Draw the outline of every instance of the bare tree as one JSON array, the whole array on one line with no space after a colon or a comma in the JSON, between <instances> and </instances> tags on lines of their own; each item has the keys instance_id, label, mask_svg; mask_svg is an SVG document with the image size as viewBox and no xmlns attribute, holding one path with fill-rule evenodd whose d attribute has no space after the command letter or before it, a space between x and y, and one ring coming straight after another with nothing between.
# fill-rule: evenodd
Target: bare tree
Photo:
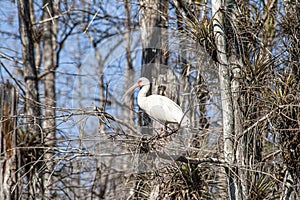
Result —
<instances>
[{"instance_id":1,"label":"bare tree","mask_svg":"<svg viewBox=\"0 0 300 200\"><path fill-rule=\"evenodd\" d=\"M20 0L18 2L19 29L21 38L24 78L26 89L26 94L25 99L26 103L25 110L26 117L27 132L34 142L32 143L36 145L41 144L41 137L42 139L40 128L41 127L40 116L39 96L38 87L38 79L37 72L35 64L34 49L33 32L30 11L30 4L24 1ZM41 198L43 193L43 187L42 174L38 172L41 165L40 159L41 153L40 149L36 149L31 152L30 162L35 163L35 167L32 168L31 166L25 167L25 173L27 177L28 185L28 198Z\"/></svg>"},{"instance_id":2,"label":"bare tree","mask_svg":"<svg viewBox=\"0 0 300 200\"><path fill-rule=\"evenodd\" d=\"M124 7L126 20L125 22L126 32L124 38L125 36L126 45L125 43L126 55L126 59L125 74L126 82L125 84L126 88L129 88L132 83L132 81L134 78L134 70L132 61L133 61L131 53L132 49L132 45L131 36L133 28L132 26L131 17L131 1L127 0L125 0L124 3ZM130 123L134 121L134 114L132 110L128 110L130 111L124 111L128 114L124 117L129 120L128 123ZM134 105L134 103L133 99L131 99L129 104L132 109Z\"/></svg>"},{"instance_id":3,"label":"bare tree","mask_svg":"<svg viewBox=\"0 0 300 200\"><path fill-rule=\"evenodd\" d=\"M51 1L45 0L43 3L44 7L42 20L48 21L42 25L43 27L42 42L43 40L43 58L44 72L43 76L44 88L44 93L45 119L43 122L44 139L45 147L47 147L44 158L46 167L45 174L43 178L44 184L45 198L51 198L52 177L51 174L54 170L53 157L54 156L52 148L55 147L56 129L56 111L56 105L55 72L58 66L57 51L57 41L56 37L57 33L57 19L53 19L58 13L58 1Z\"/></svg>"},{"instance_id":4,"label":"bare tree","mask_svg":"<svg viewBox=\"0 0 300 200\"><path fill-rule=\"evenodd\" d=\"M8 82L0 86L1 93L0 102L1 106L0 113L1 118L0 131L1 134L0 137L1 162L0 171L1 184L0 189L0 199L18 199L19 195L18 187L14 188L15 185L18 181L19 177L17 160L19 159L17 157L18 153L16 147L17 139L17 135L16 126L17 118L15 117L17 114L17 105L18 101L17 92L13 85Z\"/></svg>"},{"instance_id":5,"label":"bare tree","mask_svg":"<svg viewBox=\"0 0 300 200\"><path fill-rule=\"evenodd\" d=\"M227 45L226 40L226 32L224 31L225 25L225 18L223 10L221 8L222 1L212 1L212 12L214 16L214 32L216 43L218 55L219 71L220 83L221 95L223 118L223 129L224 151L224 157L229 166L226 169L228 184L229 193L230 199L236 199L236 195L238 195L237 187L236 183L234 179L234 173L232 170L231 166L234 165L234 110L232 101L231 84L231 78L228 59L226 49Z\"/></svg>"}]
</instances>

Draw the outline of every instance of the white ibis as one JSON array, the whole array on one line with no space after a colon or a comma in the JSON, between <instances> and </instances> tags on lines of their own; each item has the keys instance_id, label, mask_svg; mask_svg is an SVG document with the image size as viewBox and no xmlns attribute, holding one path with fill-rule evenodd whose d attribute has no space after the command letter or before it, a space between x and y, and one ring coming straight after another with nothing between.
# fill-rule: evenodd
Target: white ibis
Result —
<instances>
[{"instance_id":1,"label":"white ibis","mask_svg":"<svg viewBox=\"0 0 300 200\"><path fill-rule=\"evenodd\" d=\"M143 110L151 117L158 121L162 124L165 125L169 123L176 123L180 125L184 126L188 125L189 121L187 117L184 114L181 108L175 102L168 98L164 96L154 94L149 96L146 96L146 94L150 88L150 83L148 79L144 77L142 77L138 79L138 80L133 86L128 89L124 95L124 97L133 92L137 87L141 87L141 89L138 94L138 98L137 99L139 107Z\"/></svg>"}]
</instances>

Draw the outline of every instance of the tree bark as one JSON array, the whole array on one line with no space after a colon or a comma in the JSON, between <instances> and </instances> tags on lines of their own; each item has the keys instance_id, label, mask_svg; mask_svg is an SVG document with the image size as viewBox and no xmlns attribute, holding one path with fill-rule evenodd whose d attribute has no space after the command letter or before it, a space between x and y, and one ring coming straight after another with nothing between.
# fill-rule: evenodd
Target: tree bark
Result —
<instances>
[{"instance_id":1,"label":"tree bark","mask_svg":"<svg viewBox=\"0 0 300 200\"><path fill-rule=\"evenodd\" d=\"M221 94L221 98L223 117L223 131L224 153L224 158L228 165L226 168L227 180L228 187L230 199L236 199L237 189L233 171L232 167L234 163L234 113L232 100L231 89L231 77L228 60L226 48L227 47L226 40L226 34L224 30L224 24L225 17L221 5L225 5L223 0L212 0L212 15L214 16L213 23L213 30L215 38L215 42L217 47L217 57L219 68L219 74Z\"/></svg>"},{"instance_id":2,"label":"tree bark","mask_svg":"<svg viewBox=\"0 0 300 200\"><path fill-rule=\"evenodd\" d=\"M161 17L162 7L164 0L148 0L146 1L140 1L141 5L141 13L140 25L142 45L143 50L142 55L142 65L141 76L145 77L149 79L151 83L153 82L152 78L158 76L160 69L161 62L162 56L162 47L161 38L162 40L161 25L162 20ZM139 119L139 124L143 126L149 125L151 121L148 115L143 112ZM148 95L153 92L153 88L148 91Z\"/></svg>"},{"instance_id":3,"label":"tree bark","mask_svg":"<svg viewBox=\"0 0 300 200\"><path fill-rule=\"evenodd\" d=\"M19 175L17 161L17 150L16 146L17 141L16 130L16 125L17 119L13 116L17 116L17 106L18 98L16 89L9 83L1 85L0 92L0 121L1 119L0 128L0 153L1 157L0 162L0 178L1 182L0 187L0 199L4 199L8 200L13 199L19 199L19 194L18 187L12 188L17 185Z\"/></svg>"},{"instance_id":4,"label":"tree bark","mask_svg":"<svg viewBox=\"0 0 300 200\"><path fill-rule=\"evenodd\" d=\"M131 4L130 0L125 0L124 4L125 16L126 18L125 25L127 33L124 35L125 39L126 45L125 43L126 57L125 76L125 88L129 88L134 78L134 72L132 63L131 52L131 32L132 34L131 25ZM134 122L134 114L133 110L129 110L127 109L123 112L125 112L125 121L126 119L128 123L133 122ZM130 99L130 103L129 104L132 109L134 106L134 101L131 97Z\"/></svg>"},{"instance_id":5,"label":"tree bark","mask_svg":"<svg viewBox=\"0 0 300 200\"><path fill-rule=\"evenodd\" d=\"M246 46L244 49L244 39L241 39L240 35L244 32L239 30L242 28L238 21L242 18L239 10L235 1L227 0L225 5L226 17L226 34L229 41L227 43L227 49L229 56L229 67L231 71L232 80L231 81L231 90L233 110L234 134L234 138L235 160L236 166L234 172L235 172L234 181L236 185L236 199L245 199L249 196L248 177L248 170L245 169L249 166L249 154L250 154L248 146L249 144L249 137L247 134L243 134L243 128L244 118L243 114L241 110L242 97L241 90L242 85L240 84L242 79L241 70L242 65L243 67L242 55L248 54Z\"/></svg>"},{"instance_id":6,"label":"tree bark","mask_svg":"<svg viewBox=\"0 0 300 200\"><path fill-rule=\"evenodd\" d=\"M43 44L43 60L44 70L45 76L43 77L44 87L44 92L45 100L44 98L45 112L45 120L43 121L44 139L45 146L47 147L44 158L46 167L45 174L43 180L44 182L43 187L44 185L45 198L51 198L51 192L52 178L51 174L54 168L53 159L54 155L52 149L55 145L56 122L55 118L56 112L56 102L55 75L55 71L58 66L58 62L56 50L57 48L56 40L57 30L57 20L52 17L56 15L57 11L58 1L44 0L43 5L43 20L52 19L47 22L43 24L43 34L42 38Z\"/></svg>"},{"instance_id":7,"label":"tree bark","mask_svg":"<svg viewBox=\"0 0 300 200\"><path fill-rule=\"evenodd\" d=\"M41 143L40 120L39 94L38 89L38 81L37 72L35 64L34 47L33 32L32 27L30 10L30 6L27 1L23 0L18 0L18 6L19 28L20 35L21 39L24 79L26 89L25 100L25 109L27 129L26 132L35 140L34 145ZM40 164L38 160L36 160L40 158L40 153L41 153L39 149L34 149L33 154L30 158L29 162L35 162L34 168L26 167L28 186L28 191L29 198L33 198L37 199L41 198L42 193L42 180L41 173L39 173L39 168Z\"/></svg>"},{"instance_id":8,"label":"tree bark","mask_svg":"<svg viewBox=\"0 0 300 200\"><path fill-rule=\"evenodd\" d=\"M142 63L141 76L148 78L150 80L151 86L148 95L155 92L155 88L153 85L154 78L157 78L159 74L161 69L162 57L162 20L163 6L167 4L165 4L166 0L148 0L144 1L140 1L141 10L140 27L142 47ZM149 128L152 122L149 116L145 112L140 112L139 119L139 124L141 127L141 132L144 134L153 134L153 127ZM146 185L143 179L143 175L140 175L136 184L135 188L138 192L135 193L137 198L142 197L147 197L141 195L140 191L147 190ZM149 158L148 158L140 154L140 160L138 168L139 171L144 170L152 170L144 163L149 163ZM153 192L153 185L151 185L150 198L153 198L154 193ZM141 148L140 147L140 151L146 151Z\"/></svg>"}]
</instances>

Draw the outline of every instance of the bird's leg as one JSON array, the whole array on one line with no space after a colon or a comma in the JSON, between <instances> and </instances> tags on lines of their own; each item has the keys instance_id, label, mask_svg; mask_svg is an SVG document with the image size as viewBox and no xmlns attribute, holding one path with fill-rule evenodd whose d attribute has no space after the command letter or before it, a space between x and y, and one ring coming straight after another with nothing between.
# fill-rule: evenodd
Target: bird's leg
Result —
<instances>
[{"instance_id":1,"label":"bird's leg","mask_svg":"<svg viewBox=\"0 0 300 200\"><path fill-rule=\"evenodd\" d=\"M164 130L164 126L163 126L159 123L156 121L154 121L154 125L155 129L157 135L153 138L155 138L155 141L153 143L153 148L157 151L164 152L164 148L165 142L164 135L165 131Z\"/></svg>"},{"instance_id":2,"label":"bird's leg","mask_svg":"<svg viewBox=\"0 0 300 200\"><path fill-rule=\"evenodd\" d=\"M166 122L165 127L165 131L166 135L170 135L174 132L172 128L169 126L168 127Z\"/></svg>"},{"instance_id":3,"label":"bird's leg","mask_svg":"<svg viewBox=\"0 0 300 200\"><path fill-rule=\"evenodd\" d=\"M168 133L167 131L168 127L166 122L165 124L161 126L161 124L157 125L159 126L158 133L159 137L158 135L158 140L156 142L156 146L159 147L157 150L163 153L165 153L165 146L169 141L168 137L167 139Z\"/></svg>"},{"instance_id":4,"label":"bird's leg","mask_svg":"<svg viewBox=\"0 0 300 200\"><path fill-rule=\"evenodd\" d=\"M170 129L171 131L170 127L167 126L167 123L166 123L161 127L159 124L160 127L157 128L158 131L157 132L160 137L164 137L168 136L169 132Z\"/></svg>"},{"instance_id":5,"label":"bird's leg","mask_svg":"<svg viewBox=\"0 0 300 200\"><path fill-rule=\"evenodd\" d=\"M156 131L158 135L162 135L163 133L163 127L161 127L161 124L156 121L154 121L154 126Z\"/></svg>"}]
</instances>

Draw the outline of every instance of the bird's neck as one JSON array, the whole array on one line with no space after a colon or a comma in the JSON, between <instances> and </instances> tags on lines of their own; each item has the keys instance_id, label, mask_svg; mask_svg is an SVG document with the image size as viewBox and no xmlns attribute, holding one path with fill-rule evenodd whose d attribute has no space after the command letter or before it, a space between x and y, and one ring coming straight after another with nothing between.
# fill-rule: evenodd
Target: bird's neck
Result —
<instances>
[{"instance_id":1,"label":"bird's neck","mask_svg":"<svg viewBox=\"0 0 300 200\"><path fill-rule=\"evenodd\" d=\"M138 103L138 105L143 109L145 109L146 103L146 95L150 88L150 85L147 85L143 86L140 90L138 94L138 99L137 97Z\"/></svg>"},{"instance_id":2,"label":"bird's neck","mask_svg":"<svg viewBox=\"0 0 300 200\"><path fill-rule=\"evenodd\" d=\"M144 86L140 89L140 90L138 94L138 97L146 97L146 95L150 88L150 85L146 85Z\"/></svg>"}]
</instances>

